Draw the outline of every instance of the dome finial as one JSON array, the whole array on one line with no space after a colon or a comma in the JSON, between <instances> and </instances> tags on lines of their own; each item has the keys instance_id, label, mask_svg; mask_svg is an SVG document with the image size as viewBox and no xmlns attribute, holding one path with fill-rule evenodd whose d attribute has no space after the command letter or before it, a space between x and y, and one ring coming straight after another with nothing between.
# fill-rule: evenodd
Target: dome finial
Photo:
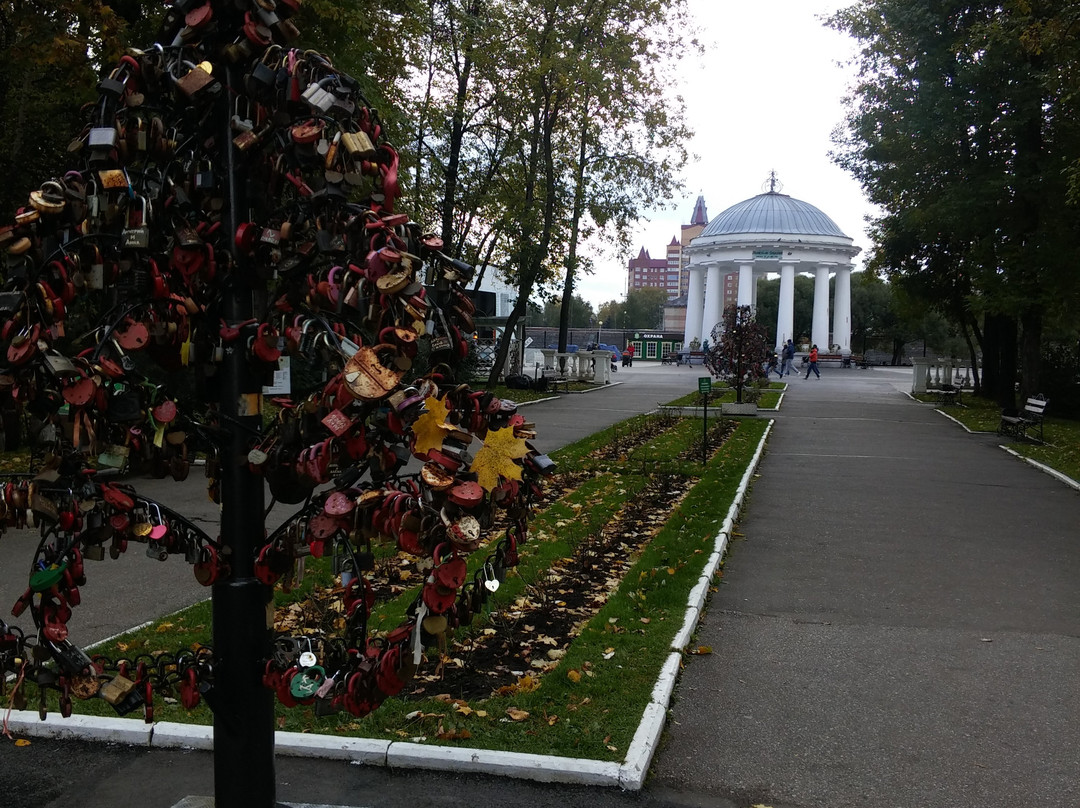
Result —
<instances>
[{"instance_id":1,"label":"dome finial","mask_svg":"<svg viewBox=\"0 0 1080 808\"><path fill-rule=\"evenodd\" d=\"M783 183L777 178L775 170L771 170L768 178L762 187L763 191L767 185L768 187L768 193L778 193L783 187Z\"/></svg>"}]
</instances>

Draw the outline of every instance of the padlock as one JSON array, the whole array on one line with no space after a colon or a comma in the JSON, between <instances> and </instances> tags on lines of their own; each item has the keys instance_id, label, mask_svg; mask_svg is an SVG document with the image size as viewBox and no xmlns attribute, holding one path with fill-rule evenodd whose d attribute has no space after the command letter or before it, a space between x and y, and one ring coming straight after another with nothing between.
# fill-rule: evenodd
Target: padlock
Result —
<instances>
[{"instance_id":1,"label":"padlock","mask_svg":"<svg viewBox=\"0 0 1080 808\"><path fill-rule=\"evenodd\" d=\"M197 65L193 65L187 61L182 64L190 68L188 72L174 81L177 87L186 97L193 98L203 95L210 95L221 89L220 85L212 74L212 65L208 62L203 62Z\"/></svg>"},{"instance_id":2,"label":"padlock","mask_svg":"<svg viewBox=\"0 0 1080 808\"><path fill-rule=\"evenodd\" d=\"M121 244L124 248L141 250L148 249L150 245L150 206L145 197L136 197L137 204L133 204L129 199L127 223L121 234Z\"/></svg>"},{"instance_id":3,"label":"padlock","mask_svg":"<svg viewBox=\"0 0 1080 808\"><path fill-rule=\"evenodd\" d=\"M266 97L273 94L277 80L277 69L280 63L282 48L277 45L272 45L266 49L258 62L253 65L251 71L245 78L245 86L250 94L257 97Z\"/></svg>"},{"instance_id":4,"label":"padlock","mask_svg":"<svg viewBox=\"0 0 1080 808\"><path fill-rule=\"evenodd\" d=\"M196 189L203 190L208 190L213 189L216 185L215 175L210 160L202 160L196 164L193 176L193 184Z\"/></svg>"}]
</instances>

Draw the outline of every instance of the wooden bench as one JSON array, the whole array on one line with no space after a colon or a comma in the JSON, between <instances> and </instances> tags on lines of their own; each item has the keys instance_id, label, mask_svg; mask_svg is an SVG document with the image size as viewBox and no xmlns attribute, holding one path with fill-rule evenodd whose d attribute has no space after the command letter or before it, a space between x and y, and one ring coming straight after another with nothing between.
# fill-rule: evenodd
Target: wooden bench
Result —
<instances>
[{"instance_id":1,"label":"wooden bench","mask_svg":"<svg viewBox=\"0 0 1080 808\"><path fill-rule=\"evenodd\" d=\"M951 384L944 384L936 388L928 389L928 393L937 397L939 403L944 406L955 405L962 406L962 388Z\"/></svg>"},{"instance_id":2,"label":"wooden bench","mask_svg":"<svg viewBox=\"0 0 1080 808\"><path fill-rule=\"evenodd\" d=\"M855 365L863 369L867 369L869 364L863 355L824 353L819 352L818 363L834 362L845 368ZM809 362L808 355L804 355L802 361L804 368Z\"/></svg>"},{"instance_id":3,"label":"wooden bench","mask_svg":"<svg viewBox=\"0 0 1080 808\"><path fill-rule=\"evenodd\" d=\"M677 353L669 352L662 355L661 360L661 365L675 365L679 363L679 358Z\"/></svg>"},{"instance_id":4,"label":"wooden bench","mask_svg":"<svg viewBox=\"0 0 1080 808\"><path fill-rule=\"evenodd\" d=\"M1033 397L1028 398L1023 409L1018 411L1011 409L1003 409L998 429L998 434L1004 436L1008 435L1020 439L1027 439L1029 431L1038 430L1038 442L1043 442L1043 426L1045 411L1049 402L1043 395L1039 394Z\"/></svg>"}]
</instances>

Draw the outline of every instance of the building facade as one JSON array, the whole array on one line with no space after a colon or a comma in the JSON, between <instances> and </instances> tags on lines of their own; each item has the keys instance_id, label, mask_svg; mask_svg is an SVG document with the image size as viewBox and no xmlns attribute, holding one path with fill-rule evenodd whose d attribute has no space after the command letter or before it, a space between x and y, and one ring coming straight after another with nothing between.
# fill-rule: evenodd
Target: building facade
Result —
<instances>
[{"instance_id":1,"label":"building facade","mask_svg":"<svg viewBox=\"0 0 1080 808\"><path fill-rule=\"evenodd\" d=\"M764 274L780 275L780 294L776 333L777 349L793 335L794 281L796 274L809 273L815 278L812 341L825 351L831 347L842 353L850 352L850 280L853 267L851 260L861 251L824 212L807 203L772 190L731 206L707 225L688 248L690 274L683 342L707 339L728 304L756 306L757 280ZM836 276L830 330L830 275ZM769 187L777 187L774 176ZM729 300L732 289L735 293L734 301Z\"/></svg>"}]
</instances>

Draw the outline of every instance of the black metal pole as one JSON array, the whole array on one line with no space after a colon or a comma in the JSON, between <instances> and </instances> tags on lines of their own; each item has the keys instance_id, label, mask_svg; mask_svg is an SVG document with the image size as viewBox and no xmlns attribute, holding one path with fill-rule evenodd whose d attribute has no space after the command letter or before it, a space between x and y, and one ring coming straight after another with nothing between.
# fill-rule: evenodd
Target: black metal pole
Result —
<instances>
[{"instance_id":1,"label":"black metal pole","mask_svg":"<svg viewBox=\"0 0 1080 808\"><path fill-rule=\"evenodd\" d=\"M708 446L707 441L707 413L708 393L703 393L703 437L702 452L703 466L707 464L707 450Z\"/></svg>"},{"instance_id":2,"label":"black metal pole","mask_svg":"<svg viewBox=\"0 0 1080 808\"><path fill-rule=\"evenodd\" d=\"M271 604L273 591L254 577L255 552L264 539L264 490L262 478L250 472L247 461L250 435L260 432L262 376L251 368L244 338L226 346L224 358L218 369L219 412L227 438L220 457L221 511L221 536L231 575L212 586L213 641L215 660L214 730L215 805L220 808L274 807L276 783L274 768L274 693L262 685L261 662L270 656L272 645ZM223 147L228 170L225 226L234 234L243 211L247 210L245 188L232 142L228 106L223 107ZM253 290L236 281L242 274L235 271L222 295L222 313L227 323L234 324L253 317ZM240 78L237 68L229 66L225 86L237 86Z\"/></svg>"}]
</instances>

